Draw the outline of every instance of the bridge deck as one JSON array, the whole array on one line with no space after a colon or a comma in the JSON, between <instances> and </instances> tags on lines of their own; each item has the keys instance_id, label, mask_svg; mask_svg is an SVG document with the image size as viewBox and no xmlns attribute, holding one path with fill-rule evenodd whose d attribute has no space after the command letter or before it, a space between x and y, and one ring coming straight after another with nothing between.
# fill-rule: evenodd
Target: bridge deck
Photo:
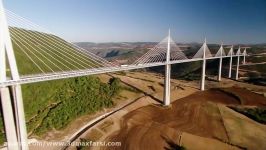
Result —
<instances>
[{"instance_id":1,"label":"bridge deck","mask_svg":"<svg viewBox=\"0 0 266 150\"><path fill-rule=\"evenodd\" d=\"M88 69L73 71L60 72L43 74L36 74L24 76L21 76L21 78L17 80L13 80L11 79L0 83L0 87L4 87L9 86L20 84L25 84L38 82L54 80L67 78L76 77L82 76L99 74L106 73L122 71L138 69L150 67L166 65L167 63L165 62L157 62L155 63L150 63L134 65L121 66L117 67L106 67L100 68ZM168 64L174 64L190 62L198 61L202 61L204 59L200 58L193 58L195 59L190 59L180 60L170 61ZM221 58L222 57L208 57L210 58L205 58L208 60ZM229 56L223 56L222 58L227 58L231 56ZM236 57L239 55L235 55L231 57ZM240 55L238 56L242 56L244 55Z\"/></svg>"}]
</instances>

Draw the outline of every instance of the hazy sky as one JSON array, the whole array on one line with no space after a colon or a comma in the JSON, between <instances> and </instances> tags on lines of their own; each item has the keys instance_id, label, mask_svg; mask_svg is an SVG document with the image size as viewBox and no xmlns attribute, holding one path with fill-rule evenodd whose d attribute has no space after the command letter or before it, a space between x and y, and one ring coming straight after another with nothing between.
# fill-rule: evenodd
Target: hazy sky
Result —
<instances>
[{"instance_id":1,"label":"hazy sky","mask_svg":"<svg viewBox=\"0 0 266 150\"><path fill-rule=\"evenodd\" d=\"M229 44L236 43L257 43L266 42L266 0L4 0L5 7L10 10L55 33L68 40L75 42L85 41L92 42L121 42L144 41L159 41L166 36L169 28L171 28L172 36L176 42L202 42L206 36L208 42L215 43L219 43L222 41Z\"/></svg>"}]
</instances>

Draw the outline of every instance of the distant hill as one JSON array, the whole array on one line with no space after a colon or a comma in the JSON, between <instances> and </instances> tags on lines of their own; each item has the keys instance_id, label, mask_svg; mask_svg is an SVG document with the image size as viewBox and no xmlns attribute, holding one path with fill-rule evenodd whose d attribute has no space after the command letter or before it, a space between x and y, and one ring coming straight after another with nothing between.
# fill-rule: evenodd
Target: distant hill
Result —
<instances>
[{"instance_id":1,"label":"distant hill","mask_svg":"<svg viewBox=\"0 0 266 150\"><path fill-rule=\"evenodd\" d=\"M95 43L85 42L82 42L78 43L74 43L81 47L85 49L89 50L95 54L106 59L114 62L119 61L123 62L122 64L126 63L127 64L133 63L136 59L140 57L147 52L150 48L154 47L157 43L153 42L137 42L129 43L131 42L111 43Z\"/></svg>"},{"instance_id":2,"label":"distant hill","mask_svg":"<svg viewBox=\"0 0 266 150\"><path fill-rule=\"evenodd\" d=\"M90 49L92 51L96 54L109 60L121 65L122 64L130 64L146 53L150 49L152 48L158 43L154 42L142 42L132 43L128 42L116 43L95 43L85 42L83 43L78 43L78 45L86 49ZM172 65L172 77L176 78L180 78L180 77L188 79L199 79L201 70L201 62L190 62L192 63L178 64ZM186 56L190 58L194 56L197 51L203 44L194 42L192 43L177 43L186 55ZM248 54L257 54L266 53L266 44L262 43L260 44L238 44L242 47L251 47L247 51ZM214 75L218 73L216 69L218 65L218 60L207 60L207 70L208 74L212 74ZM261 56L253 57L248 57L245 59L249 62L262 62L266 60L266 55ZM212 54L215 55L220 47L220 44L207 44ZM164 74L164 66L158 66L160 67L146 68L144 69L157 72ZM250 68L253 70L261 72L265 72L262 66L251 66L249 67L241 67L244 68ZM223 59L223 65L228 67L229 59ZM230 46L224 46L225 53L228 53L230 49ZM238 49L238 45L234 45L234 52L236 53ZM249 76L248 72L245 76ZM235 60L232 62L235 64Z\"/></svg>"}]
</instances>

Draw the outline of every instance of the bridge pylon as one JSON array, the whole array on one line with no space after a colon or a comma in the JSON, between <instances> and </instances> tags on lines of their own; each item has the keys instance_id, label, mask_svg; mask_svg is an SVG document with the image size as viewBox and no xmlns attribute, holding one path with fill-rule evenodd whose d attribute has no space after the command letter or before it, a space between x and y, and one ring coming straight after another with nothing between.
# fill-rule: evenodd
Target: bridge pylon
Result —
<instances>
[{"instance_id":1,"label":"bridge pylon","mask_svg":"<svg viewBox=\"0 0 266 150\"><path fill-rule=\"evenodd\" d=\"M170 41L171 43L170 39L171 40L170 34L170 30L169 28L168 39L167 47L166 58L165 72L164 85L164 95L163 104L166 106L170 105L170 89L171 85L170 87L171 71L170 56Z\"/></svg>"},{"instance_id":2,"label":"bridge pylon","mask_svg":"<svg viewBox=\"0 0 266 150\"><path fill-rule=\"evenodd\" d=\"M8 149L16 150L17 149L28 150L27 135L25 119L21 87L20 85L15 85L10 87L0 87L1 94L1 98L4 122L5 127L5 131L7 139L7 143ZM6 70L7 66L6 62L8 62L12 80L19 80L20 78L18 71L14 53L9 30L5 13L5 11L2 0L0 2L0 69L0 81L3 82L7 81L7 77ZM5 60L7 55L7 61Z\"/></svg>"},{"instance_id":3,"label":"bridge pylon","mask_svg":"<svg viewBox=\"0 0 266 150\"><path fill-rule=\"evenodd\" d=\"M246 47L243 52L243 64L246 64L246 58L245 60L246 54Z\"/></svg>"},{"instance_id":4,"label":"bridge pylon","mask_svg":"<svg viewBox=\"0 0 266 150\"><path fill-rule=\"evenodd\" d=\"M221 57L219 59L219 67L217 80L220 81L221 81L222 69L222 62L224 54L223 43L222 43L220 48L217 54L217 56Z\"/></svg>"},{"instance_id":5,"label":"bridge pylon","mask_svg":"<svg viewBox=\"0 0 266 150\"><path fill-rule=\"evenodd\" d=\"M233 44L232 46L228 54L229 54L230 57L229 70L228 78L231 78L232 74L232 62L233 48Z\"/></svg>"},{"instance_id":6,"label":"bridge pylon","mask_svg":"<svg viewBox=\"0 0 266 150\"><path fill-rule=\"evenodd\" d=\"M201 91L204 91L205 89L205 83L206 71L205 73L206 69L206 50L207 44L206 43L206 39L205 37L205 41L203 45L203 55L202 59L203 57L202 68L201 82L200 87Z\"/></svg>"},{"instance_id":7,"label":"bridge pylon","mask_svg":"<svg viewBox=\"0 0 266 150\"><path fill-rule=\"evenodd\" d=\"M239 48L236 55L237 55L237 61L236 70L236 74L235 79L238 80L239 76L239 68L240 56L241 52L240 51L240 45Z\"/></svg>"}]
</instances>

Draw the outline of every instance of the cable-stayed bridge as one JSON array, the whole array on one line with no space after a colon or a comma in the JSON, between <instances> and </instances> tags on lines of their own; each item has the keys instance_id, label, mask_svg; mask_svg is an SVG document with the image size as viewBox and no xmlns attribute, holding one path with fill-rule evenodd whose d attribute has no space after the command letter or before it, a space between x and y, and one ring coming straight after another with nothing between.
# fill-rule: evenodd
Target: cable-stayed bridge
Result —
<instances>
[{"instance_id":1,"label":"cable-stayed bridge","mask_svg":"<svg viewBox=\"0 0 266 150\"><path fill-rule=\"evenodd\" d=\"M125 66L118 66L96 55L91 52L80 47L57 36L51 32L8 10L5 10L5 12L10 33L10 37L16 58L17 59L23 58L23 65L17 64L17 68L19 76L19 79L9 78L5 81L0 83L0 86L9 86L17 84L22 84L38 82L72 77L95 74L117 71L136 69L169 64L197 61L203 60L203 54L205 49L206 56L205 59L216 59L222 57L231 57L231 51L226 55L222 45L215 55L211 53L205 41L204 45L197 51L195 52L194 57L188 58L169 35L160 42L153 48L133 63ZM170 61L166 60L168 45L168 38L170 38ZM240 51L237 55L232 52L232 57L236 57L238 55L246 55L245 49L242 54Z\"/></svg>"},{"instance_id":2,"label":"cable-stayed bridge","mask_svg":"<svg viewBox=\"0 0 266 150\"><path fill-rule=\"evenodd\" d=\"M231 45L229 51L226 55L223 44L216 53L212 53L208 47L206 39L200 49L191 55L187 55L185 51L181 50L180 48L172 38L170 34L155 46L146 53L131 64L125 65L116 65L94 54L90 51L82 48L57 36L51 32L36 24L8 10L5 10L1 2L0 4L0 79L1 99L6 135L9 149L28 149L24 110L22 97L21 84L25 84L67 78L120 71L137 69L158 66L165 66L165 78L164 97L163 101L164 105L170 105L170 85L171 65L181 63L198 61L202 61L202 67L201 84L200 89L204 91L205 85L205 79L206 61L212 59L219 59L218 76L218 80L221 81L222 67L222 62L224 58L230 58L228 78L232 78L232 63L233 58L237 58L235 79L238 80L238 71L240 63L240 57L243 57L243 63L245 63L245 58L247 55L246 48L239 47L236 53Z\"/></svg>"}]
</instances>

